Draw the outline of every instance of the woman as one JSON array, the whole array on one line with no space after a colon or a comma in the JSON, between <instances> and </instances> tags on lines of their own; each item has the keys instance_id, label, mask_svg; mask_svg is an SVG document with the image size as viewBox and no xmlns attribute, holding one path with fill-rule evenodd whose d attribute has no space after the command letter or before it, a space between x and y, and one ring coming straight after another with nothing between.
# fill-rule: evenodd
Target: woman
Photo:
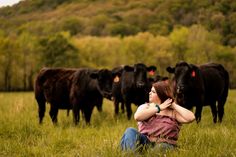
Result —
<instances>
[{"instance_id":1,"label":"woman","mask_svg":"<svg viewBox=\"0 0 236 157\"><path fill-rule=\"evenodd\" d=\"M121 140L120 146L122 150L131 150L136 151L150 146L153 147L158 147L162 150L166 150L170 149L175 148L177 142L181 124L185 123L189 123L195 120L194 113L176 104L173 100L172 92L168 84L164 81L159 81L161 82L154 83L149 94L149 103L146 103L138 107L137 111L134 115L134 119L138 122L138 131L133 128L127 128Z\"/></svg>"}]
</instances>

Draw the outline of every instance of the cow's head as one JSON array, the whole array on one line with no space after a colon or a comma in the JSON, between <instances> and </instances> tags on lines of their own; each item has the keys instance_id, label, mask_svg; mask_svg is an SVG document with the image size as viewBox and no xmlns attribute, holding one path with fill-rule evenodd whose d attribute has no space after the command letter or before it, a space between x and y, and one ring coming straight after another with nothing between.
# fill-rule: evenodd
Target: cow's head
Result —
<instances>
[{"instance_id":1,"label":"cow's head","mask_svg":"<svg viewBox=\"0 0 236 157\"><path fill-rule=\"evenodd\" d=\"M99 91L103 96L104 97L110 100L111 100L112 96L112 86L115 75L116 77L116 72L113 72L107 69L102 69L91 73L90 77L94 79L97 79L98 85L98 89Z\"/></svg>"},{"instance_id":2,"label":"cow's head","mask_svg":"<svg viewBox=\"0 0 236 157\"><path fill-rule=\"evenodd\" d=\"M189 103L188 99L190 99L190 98L189 94L194 92L194 88L196 77L198 77L199 73L199 71L197 67L191 64L189 64L185 62L178 62L175 67L167 67L167 69L166 69L169 73L173 73L174 75L172 82L173 84L173 88L174 94L176 98L177 103L187 108L191 108L189 104L187 103Z\"/></svg>"},{"instance_id":3,"label":"cow's head","mask_svg":"<svg viewBox=\"0 0 236 157\"><path fill-rule=\"evenodd\" d=\"M134 66L130 66L126 65L124 68L124 70L128 72L132 72L134 73L133 78L134 83L137 88L142 88L146 85L148 80L147 77L147 72L154 71L156 71L156 67L155 66L151 66L147 67L147 66L141 63L137 63L139 64L135 64Z\"/></svg>"}]
</instances>

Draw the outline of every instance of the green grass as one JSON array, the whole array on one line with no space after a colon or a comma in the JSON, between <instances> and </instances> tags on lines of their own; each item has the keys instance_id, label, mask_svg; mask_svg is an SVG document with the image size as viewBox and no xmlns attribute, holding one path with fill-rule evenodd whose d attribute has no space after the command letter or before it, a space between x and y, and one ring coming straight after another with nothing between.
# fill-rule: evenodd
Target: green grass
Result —
<instances>
[{"instance_id":1,"label":"green grass","mask_svg":"<svg viewBox=\"0 0 236 157\"><path fill-rule=\"evenodd\" d=\"M133 120L127 121L125 114L120 114L119 118L114 118L114 108L112 102L104 100L103 111L102 113L98 113L96 108L94 109L90 126L86 126L82 118L78 126L74 126L72 120L72 111L68 118L65 110L60 110L58 117L58 125L54 126L52 123L48 113L49 109L49 104L47 108L42 126L38 124L38 120L37 105L32 92L26 93L0 93L0 156L13 157L34 156L59 157L73 157L77 156L82 157L103 157L126 156L137 156L137 154L133 154L129 152L124 153L118 149L120 139L124 131L128 127L136 127L136 122ZM222 124L213 124L210 109L209 107L204 107L200 124L196 124L196 122L182 126L178 143L178 149L167 153L166 156L187 157L205 156L224 157L236 157L236 90L231 90L225 107L225 115ZM158 152L151 150L139 156L158 156ZM133 112L137 108L133 105Z\"/></svg>"}]
</instances>

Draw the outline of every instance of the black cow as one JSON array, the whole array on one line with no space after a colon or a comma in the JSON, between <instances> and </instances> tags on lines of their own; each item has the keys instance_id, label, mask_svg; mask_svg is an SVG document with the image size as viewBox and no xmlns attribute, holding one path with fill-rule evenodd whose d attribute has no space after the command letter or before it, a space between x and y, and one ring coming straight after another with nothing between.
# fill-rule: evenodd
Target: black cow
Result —
<instances>
[{"instance_id":1,"label":"black cow","mask_svg":"<svg viewBox=\"0 0 236 157\"><path fill-rule=\"evenodd\" d=\"M81 110L84 115L86 123L90 123L90 120L92 112L94 105L96 105L98 101L99 102L98 104L102 103L102 98L104 97L110 100L111 100L112 94L112 85L115 75L116 74L111 71L106 69L98 70L84 69L80 69L73 74L72 87L71 85L70 97L71 103L73 107L74 121L76 125L79 121L80 117L80 112Z\"/></svg>"},{"instance_id":2,"label":"black cow","mask_svg":"<svg viewBox=\"0 0 236 157\"><path fill-rule=\"evenodd\" d=\"M50 111L49 113L53 123L57 123L57 119L58 109L68 109L66 110L72 109L72 106L69 99L69 95L70 91L72 76L76 69L53 68L52 68L45 68L41 69L36 78L34 89L35 95L36 100L38 104L39 122L40 123L42 123L46 108L45 104L46 102L50 103Z\"/></svg>"},{"instance_id":3,"label":"black cow","mask_svg":"<svg viewBox=\"0 0 236 157\"><path fill-rule=\"evenodd\" d=\"M128 119L130 119L132 114L131 105L131 103L133 103L138 106L146 102L148 102L149 98L148 94L150 90L150 87L149 82L147 76L147 72L151 71L152 70L156 71L156 67L154 66L147 67L145 64L139 63L132 66L127 66L129 65L124 66L124 68L121 77L121 91L122 97L124 101L126 107L127 115Z\"/></svg>"},{"instance_id":4,"label":"black cow","mask_svg":"<svg viewBox=\"0 0 236 157\"><path fill-rule=\"evenodd\" d=\"M35 97L37 101L38 105L39 119L39 123L43 123L42 122L45 112L45 104L46 102L50 103L51 107L49 113L53 123L57 123L57 119L58 109L65 109L70 110L68 109L77 108L74 106L83 106L81 110L84 114L85 117L91 117L91 114L87 115L87 111L85 108L91 109L95 104L100 112L102 109L102 101L104 96L110 99L111 97L111 84L108 88L109 84L104 85L103 82L106 83L106 78L112 82L113 78L111 78L112 72L108 70L95 70L82 68L80 69L53 68L42 68L36 78L35 85ZM81 98L78 97L76 98L73 97L77 91L71 90L79 86L78 82L80 82L81 86L79 89L80 93L84 84L88 83L87 88L84 92L85 96L95 93L97 94L95 99L91 100L82 100L86 103L82 104L73 104L74 101ZM78 77L78 73L86 73L87 77L83 77L84 81L83 81ZM74 118L76 125L77 123L78 117ZM74 109L74 117L78 115ZM89 122L90 118L86 118L86 122ZM89 105L85 102L92 102ZM87 105L86 107L82 105ZM83 111L86 110L86 112Z\"/></svg>"},{"instance_id":5,"label":"black cow","mask_svg":"<svg viewBox=\"0 0 236 157\"><path fill-rule=\"evenodd\" d=\"M224 113L224 105L226 101L228 95L229 83L229 74L222 65L214 63L210 63L198 66L184 62L178 62L174 68L167 67L167 71L170 73L174 73L173 83L174 85L174 94L176 98L177 103L190 110L194 106L196 106L195 117L196 115L196 122L200 122L201 118L202 106L210 105L213 118L213 122L216 123L217 121L217 115L218 113L219 122L223 122L222 121ZM218 102L217 109L216 106L216 102Z\"/></svg>"}]
</instances>

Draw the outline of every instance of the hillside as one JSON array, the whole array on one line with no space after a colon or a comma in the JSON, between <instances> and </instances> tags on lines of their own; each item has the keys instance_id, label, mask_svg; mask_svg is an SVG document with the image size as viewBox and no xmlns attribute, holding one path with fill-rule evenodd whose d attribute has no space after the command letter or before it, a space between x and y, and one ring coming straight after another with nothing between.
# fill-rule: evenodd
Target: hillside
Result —
<instances>
[{"instance_id":1,"label":"hillside","mask_svg":"<svg viewBox=\"0 0 236 157\"><path fill-rule=\"evenodd\" d=\"M177 26L185 26L189 27L195 24L202 24L207 30L217 32L222 36L221 42L225 45L236 46L236 12L236 2L229 0L210 0L212 1L198 0L189 1L181 0L172 0L168 1L160 0L139 0L135 1L129 0L114 0L112 1L104 0L26 0L12 7L2 8L0 12L1 21L0 28L9 32L25 29L29 29L33 32L40 28L44 30L46 25L48 30L45 33L51 32L52 33L63 30L69 30L72 35L97 35L95 36L120 35L125 36L147 31L153 34L166 35L173 31L173 28Z\"/></svg>"}]
</instances>

